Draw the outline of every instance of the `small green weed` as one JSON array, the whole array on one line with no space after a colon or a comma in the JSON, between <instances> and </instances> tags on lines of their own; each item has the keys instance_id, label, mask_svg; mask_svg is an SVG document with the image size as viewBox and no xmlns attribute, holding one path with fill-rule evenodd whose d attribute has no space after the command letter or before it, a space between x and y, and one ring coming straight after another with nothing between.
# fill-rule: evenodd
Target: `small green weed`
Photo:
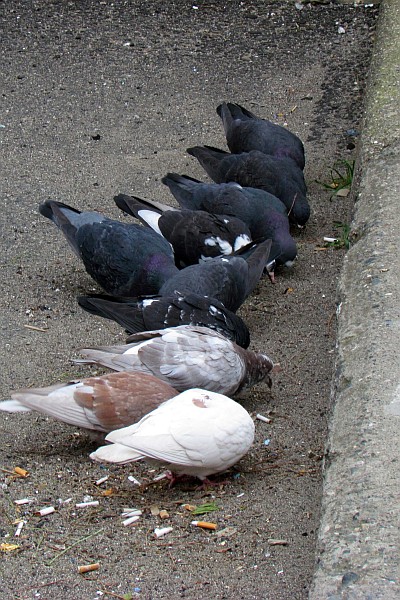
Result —
<instances>
[{"instance_id":1,"label":"small green weed","mask_svg":"<svg viewBox=\"0 0 400 600\"><path fill-rule=\"evenodd\" d=\"M330 181L326 182L317 181L315 182L321 185L326 189L332 192L330 199L331 199L335 196L347 196L350 190L354 175L355 160L349 161L342 159L337 161L331 169L330 176Z\"/></svg>"},{"instance_id":2,"label":"small green weed","mask_svg":"<svg viewBox=\"0 0 400 600\"><path fill-rule=\"evenodd\" d=\"M206 503L197 507L191 511L193 515L200 515L219 510L219 507L213 502L209 503Z\"/></svg>"},{"instance_id":3,"label":"small green weed","mask_svg":"<svg viewBox=\"0 0 400 600\"><path fill-rule=\"evenodd\" d=\"M331 242L327 242L326 245L328 247L333 247L337 249L341 249L344 248L348 250L351 245L350 237L351 233L350 224L336 221L334 223L334 227L339 230L340 234L338 238Z\"/></svg>"}]
</instances>

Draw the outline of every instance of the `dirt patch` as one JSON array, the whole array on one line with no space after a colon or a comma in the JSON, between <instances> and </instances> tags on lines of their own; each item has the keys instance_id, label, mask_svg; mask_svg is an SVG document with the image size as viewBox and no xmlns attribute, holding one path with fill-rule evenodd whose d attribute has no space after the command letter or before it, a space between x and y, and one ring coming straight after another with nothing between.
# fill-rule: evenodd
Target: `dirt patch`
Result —
<instances>
[{"instance_id":1,"label":"dirt patch","mask_svg":"<svg viewBox=\"0 0 400 600\"><path fill-rule=\"evenodd\" d=\"M229 478L229 484L206 493L183 484L169 490L164 480L142 492L127 478L149 479L147 466L101 468L87 458L95 442L73 428L36 415L0 415L2 473L0 543L17 543L19 549L2 553L1 576L4 598L48 600L135 596L146 598L238 598L305 599L312 574L321 495L321 459L326 435L335 344L335 292L344 250L322 249L324 235L335 235L334 221L348 222L352 211L346 198L331 200L315 180L326 179L336 158L353 159L361 113L377 8L307 4L299 11L293 3L259 2L125 2L117 3L7 2L2 14L2 144L3 154L1 315L1 396L6 399L15 388L48 384L88 373L72 365L69 359L82 345L111 344L125 339L119 327L86 314L76 305L76 296L96 288L54 227L38 215L37 205L48 197L124 219L113 205L112 195L122 192L174 203L160 177L172 170L207 180L197 162L185 154L185 147L203 143L227 147L215 108L221 100L240 102L257 114L286 124L306 142L306 172L312 216L305 230L295 232L300 257L292 269L279 272L275 287L265 278L239 312L250 328L253 349L265 351L283 366L271 390L261 384L243 400L247 409L270 417L270 425L257 420L255 445ZM193 516L182 504L198 505L213 500L219 509L203 516L227 531L222 535L190 526ZM143 515L133 527L122 526L123 507L141 508ZM100 570L78 576L77 565L100 562ZM100 505L79 509L74 505L91 495ZM172 526L165 538L153 539L154 527ZM17 464L30 472L26 479L8 474ZM33 515L37 508L55 506L55 513L42 517ZM19 538L14 537L17 517L27 520ZM165 520L151 513L152 504L170 513ZM15 500L32 497L34 502L17 507ZM94 482L107 474L107 481L97 487ZM286 545L271 545L273 539L288 541Z\"/></svg>"}]
</instances>

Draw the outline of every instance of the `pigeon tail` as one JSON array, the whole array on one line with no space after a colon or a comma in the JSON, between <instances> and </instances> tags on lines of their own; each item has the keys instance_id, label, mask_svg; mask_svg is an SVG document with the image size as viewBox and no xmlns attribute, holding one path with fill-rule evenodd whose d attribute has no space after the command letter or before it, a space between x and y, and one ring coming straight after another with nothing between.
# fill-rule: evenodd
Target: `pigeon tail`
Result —
<instances>
[{"instance_id":1,"label":"pigeon tail","mask_svg":"<svg viewBox=\"0 0 400 600\"><path fill-rule=\"evenodd\" d=\"M217 183L222 183L226 182L223 170L221 168L221 160L227 156L231 156L229 152L210 146L205 145L203 146L197 146L186 149L188 154L195 157L200 163L201 165L212 180Z\"/></svg>"},{"instance_id":2,"label":"pigeon tail","mask_svg":"<svg viewBox=\"0 0 400 600\"><path fill-rule=\"evenodd\" d=\"M25 406L15 399L10 399L12 400L8 400L1 402L0 403L0 411L2 411L6 412L13 413L32 412L32 409L26 406Z\"/></svg>"}]
</instances>

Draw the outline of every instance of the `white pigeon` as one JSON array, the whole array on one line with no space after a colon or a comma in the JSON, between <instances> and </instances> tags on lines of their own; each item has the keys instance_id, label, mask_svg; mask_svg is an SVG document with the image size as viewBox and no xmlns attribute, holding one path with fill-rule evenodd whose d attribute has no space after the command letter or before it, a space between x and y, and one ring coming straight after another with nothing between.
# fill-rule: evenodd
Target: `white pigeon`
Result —
<instances>
[{"instance_id":1,"label":"white pigeon","mask_svg":"<svg viewBox=\"0 0 400 600\"><path fill-rule=\"evenodd\" d=\"M138 372L118 372L96 377L89 377L83 380L57 384L47 387L34 389L30 388L11 393L12 400L0 402L0 411L9 412L24 412L37 411L69 424L91 430L107 432L136 423L145 415L156 408L162 403L176 395L177 391L166 383L151 375Z\"/></svg>"},{"instance_id":2,"label":"white pigeon","mask_svg":"<svg viewBox=\"0 0 400 600\"><path fill-rule=\"evenodd\" d=\"M194 476L204 480L209 475L224 471L240 460L252 445L254 438L254 423L248 412L238 403L223 395L200 389L190 389L167 401L133 425L110 433L106 438L111 444L99 448L89 456L94 460L123 464L144 459L154 464L166 466L173 474Z\"/></svg>"},{"instance_id":3,"label":"white pigeon","mask_svg":"<svg viewBox=\"0 0 400 600\"><path fill-rule=\"evenodd\" d=\"M217 332L206 327L183 325L182 326L133 334L128 339L129 344L80 350L80 354L86 358L75 362L96 363L117 371L122 370L130 370L150 373L166 382L179 391L184 391L194 387L233 396L265 379L274 368L274 364L268 356L244 349Z\"/></svg>"}]
</instances>

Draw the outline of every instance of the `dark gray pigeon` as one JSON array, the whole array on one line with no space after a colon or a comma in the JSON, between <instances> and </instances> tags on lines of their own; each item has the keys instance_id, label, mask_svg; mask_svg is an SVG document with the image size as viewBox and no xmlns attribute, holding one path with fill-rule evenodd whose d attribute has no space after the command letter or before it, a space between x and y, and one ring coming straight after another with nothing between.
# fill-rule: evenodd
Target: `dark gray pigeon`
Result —
<instances>
[{"instance_id":1,"label":"dark gray pigeon","mask_svg":"<svg viewBox=\"0 0 400 600\"><path fill-rule=\"evenodd\" d=\"M78 297L78 302L81 307L90 313L113 320L122 326L129 334L152 330L156 330L183 325L187 325L207 327L218 332L246 349L251 341L247 326L241 318L225 308L223 304L216 299L192 294L183 295L176 291L175 295L162 297L158 296L136 299L128 299L97 295Z\"/></svg>"},{"instance_id":2,"label":"dark gray pigeon","mask_svg":"<svg viewBox=\"0 0 400 600\"><path fill-rule=\"evenodd\" d=\"M82 260L87 272L105 291L114 295L131 297L141 295L156 294L165 282L179 272L174 263L174 256L170 243L150 229L136 224L126 224L110 219L96 212L81 212L65 204L54 201L48 201L40 205L39 210L42 215L52 220L63 233L76 255Z\"/></svg>"},{"instance_id":3,"label":"dark gray pigeon","mask_svg":"<svg viewBox=\"0 0 400 600\"><path fill-rule=\"evenodd\" d=\"M217 113L221 117L229 149L233 153L248 152L252 150L258 150L268 155L272 155L279 159L284 158L292 159L300 169L304 169L305 163L304 147L302 141L294 134L284 127L258 117L238 104L232 103L223 103L217 107Z\"/></svg>"},{"instance_id":4,"label":"dark gray pigeon","mask_svg":"<svg viewBox=\"0 0 400 600\"><path fill-rule=\"evenodd\" d=\"M283 214L287 215L287 209L283 202L272 194L260 189L252 187L243 187L238 183L234 182L222 183L204 183L188 176L175 173L169 173L161 180L169 189L181 207L193 210L204 210L211 213L226 214L222 211L226 208L228 216L232 211L232 204L236 208L241 204L247 207L252 214L265 209L273 209ZM165 205L152 201L152 203L161 208Z\"/></svg>"},{"instance_id":5,"label":"dark gray pigeon","mask_svg":"<svg viewBox=\"0 0 400 600\"><path fill-rule=\"evenodd\" d=\"M224 214L237 217L248 225L252 238L257 239L266 237L272 240L272 244L268 261L268 268L271 278L275 265L282 265L291 266L297 255L296 243L290 234L289 222L284 204L274 196L265 191L254 188L243 188L237 183L207 184L191 178L173 173L168 173L162 180L168 187L180 205L184 207L207 211L214 214Z\"/></svg>"},{"instance_id":6,"label":"dark gray pigeon","mask_svg":"<svg viewBox=\"0 0 400 600\"><path fill-rule=\"evenodd\" d=\"M88 364L99 364L116 371L139 371L154 375L180 391L200 386L204 389L231 396L251 387L265 379L270 383L269 374L274 368L274 364L268 356L244 349L209 328L185 325L156 331L138 333L130 336L128 344L107 347L87 348L80 350L83 360L74 360L74 362Z\"/></svg>"},{"instance_id":7,"label":"dark gray pigeon","mask_svg":"<svg viewBox=\"0 0 400 600\"><path fill-rule=\"evenodd\" d=\"M114 199L118 207L123 211L138 219L169 241L173 248L176 264L179 268L200 262L199 261L223 255L230 255L251 242L251 235L248 227L236 217L211 214L205 211L181 210L166 206L162 210L150 202L119 193Z\"/></svg>"},{"instance_id":8,"label":"dark gray pigeon","mask_svg":"<svg viewBox=\"0 0 400 600\"><path fill-rule=\"evenodd\" d=\"M184 268L162 285L157 293L162 296L172 296L176 291L184 295L191 293L217 299L229 310L236 312L241 305L257 284L265 269L271 246L271 239L258 244L253 242L248 248L239 250L240 256L236 255L214 258L204 262Z\"/></svg>"},{"instance_id":9,"label":"dark gray pigeon","mask_svg":"<svg viewBox=\"0 0 400 600\"><path fill-rule=\"evenodd\" d=\"M256 150L235 154L231 154L222 150L208 146L196 146L186 150L190 155L195 156L207 173L216 183L221 183L233 181L243 186L258 188L262 189L276 196L285 204L290 221L300 226L304 226L310 215L310 208L306 196L306 187L303 172L291 159L285 158L279 159Z\"/></svg>"}]
</instances>

